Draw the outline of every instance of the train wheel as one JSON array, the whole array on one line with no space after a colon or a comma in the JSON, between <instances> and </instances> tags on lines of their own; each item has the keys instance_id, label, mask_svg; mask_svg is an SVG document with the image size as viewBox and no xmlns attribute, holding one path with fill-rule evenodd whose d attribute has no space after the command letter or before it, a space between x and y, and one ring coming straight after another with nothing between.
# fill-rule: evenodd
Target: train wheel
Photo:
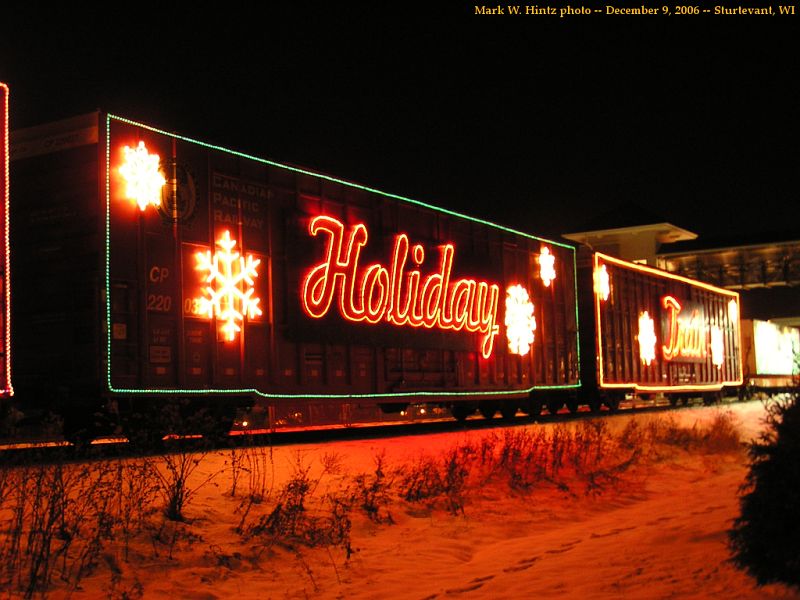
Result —
<instances>
[{"instance_id":1,"label":"train wheel","mask_svg":"<svg viewBox=\"0 0 800 600\"><path fill-rule=\"evenodd\" d=\"M493 402L480 402L478 409L482 416L486 419L493 419L497 411L497 405Z\"/></svg>"},{"instance_id":2,"label":"train wheel","mask_svg":"<svg viewBox=\"0 0 800 600\"><path fill-rule=\"evenodd\" d=\"M544 405L541 399L536 399L532 398L523 404L522 410L528 414L532 417L536 417L540 416Z\"/></svg>"},{"instance_id":3,"label":"train wheel","mask_svg":"<svg viewBox=\"0 0 800 600\"><path fill-rule=\"evenodd\" d=\"M552 399L547 401L547 405L548 411L551 415L557 414L560 409L564 406L564 401L561 399Z\"/></svg>"},{"instance_id":4,"label":"train wheel","mask_svg":"<svg viewBox=\"0 0 800 600\"><path fill-rule=\"evenodd\" d=\"M601 406L601 401L597 398L592 398L588 400L587 404L591 413L599 413Z\"/></svg>"},{"instance_id":5,"label":"train wheel","mask_svg":"<svg viewBox=\"0 0 800 600\"><path fill-rule=\"evenodd\" d=\"M71 411L71 413L64 415L62 428L64 439L76 446L82 448L88 446L97 436L96 428L91 414L87 415L81 411Z\"/></svg>"},{"instance_id":6,"label":"train wheel","mask_svg":"<svg viewBox=\"0 0 800 600\"><path fill-rule=\"evenodd\" d=\"M604 401L606 405L611 412L615 412L618 411L621 400L621 396L617 394L609 394Z\"/></svg>"},{"instance_id":7,"label":"train wheel","mask_svg":"<svg viewBox=\"0 0 800 600\"><path fill-rule=\"evenodd\" d=\"M578 412L579 408L579 404L577 399L571 399L573 398L566 400L566 404L567 408L571 414L575 414Z\"/></svg>"},{"instance_id":8,"label":"train wheel","mask_svg":"<svg viewBox=\"0 0 800 600\"><path fill-rule=\"evenodd\" d=\"M517 404L513 402L503 403L500 408L501 415L504 420L512 420L515 418L517 411Z\"/></svg>"},{"instance_id":9,"label":"train wheel","mask_svg":"<svg viewBox=\"0 0 800 600\"><path fill-rule=\"evenodd\" d=\"M702 400L704 405L707 406L718 404L721 402L721 392L710 392L702 394Z\"/></svg>"},{"instance_id":10,"label":"train wheel","mask_svg":"<svg viewBox=\"0 0 800 600\"><path fill-rule=\"evenodd\" d=\"M451 408L451 414L457 421L462 422L466 420L470 416L474 413L475 409L474 406L462 404L454 404Z\"/></svg>"},{"instance_id":11,"label":"train wheel","mask_svg":"<svg viewBox=\"0 0 800 600\"><path fill-rule=\"evenodd\" d=\"M675 407L677 406L679 398L677 395L673 394L669 394L667 397L670 406Z\"/></svg>"}]
</instances>

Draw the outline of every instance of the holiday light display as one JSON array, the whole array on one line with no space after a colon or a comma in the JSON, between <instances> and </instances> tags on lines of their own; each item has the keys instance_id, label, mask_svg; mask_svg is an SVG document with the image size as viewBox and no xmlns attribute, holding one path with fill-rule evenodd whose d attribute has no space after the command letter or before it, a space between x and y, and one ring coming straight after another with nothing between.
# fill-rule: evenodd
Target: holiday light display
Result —
<instances>
[{"instance_id":1,"label":"holiday light display","mask_svg":"<svg viewBox=\"0 0 800 600\"><path fill-rule=\"evenodd\" d=\"M643 364L649 366L655 358L656 334L653 320L648 313L648 311L644 311L639 317L638 322L638 330L637 339L639 347L640 358Z\"/></svg>"},{"instance_id":2,"label":"holiday light display","mask_svg":"<svg viewBox=\"0 0 800 600\"><path fill-rule=\"evenodd\" d=\"M364 267L359 265L361 250L367 245L368 233L365 225L358 224L345 231L345 225L333 216L317 216L310 222L309 233L313 236L328 235L324 260L309 270L302 281L301 298L302 306L309 317L320 318L326 315L336 297L340 315L349 321L375 324L382 321L399 326L434 328L483 334L481 350L484 359L492 355L495 335L500 331L496 322L500 286L469 278L451 280L455 249L451 243L440 246L440 260L436 272L424 277L419 268L425 260L424 246L417 244L411 246L407 235L401 234L396 236L389 267L376 263ZM414 267L408 268L409 250Z\"/></svg>"},{"instance_id":3,"label":"holiday light display","mask_svg":"<svg viewBox=\"0 0 800 600\"><path fill-rule=\"evenodd\" d=\"M679 358L697 359L704 358L707 354L706 347L708 336L706 327L698 309L692 309L688 318L680 318L683 308L680 302L672 296L664 296L662 300L662 305L667 311L667 328L666 340L662 347L664 359L668 361Z\"/></svg>"},{"instance_id":4,"label":"holiday light display","mask_svg":"<svg viewBox=\"0 0 800 600\"><path fill-rule=\"evenodd\" d=\"M261 262L250 254L243 258L235 249L237 242L230 237L230 232L226 230L216 242L218 249L213 255L210 251L196 253L197 270L206 273L205 282L211 284L204 288L205 296L198 298L198 314L210 318L215 317L222 322L220 329L226 340L233 341L241 328L239 324L243 322L245 315L250 319L263 314L259 306L260 299L254 296L254 280L258 275L257 268Z\"/></svg>"},{"instance_id":5,"label":"holiday light display","mask_svg":"<svg viewBox=\"0 0 800 600\"><path fill-rule=\"evenodd\" d=\"M547 246L542 246L541 249L540 254L537 260L540 266L540 277L546 287L549 287L551 282L556 278L556 272L554 266L555 262L555 258L552 254Z\"/></svg>"},{"instance_id":6,"label":"holiday light display","mask_svg":"<svg viewBox=\"0 0 800 600\"><path fill-rule=\"evenodd\" d=\"M262 258L253 295L262 297L257 307L267 315L256 318L271 322L275 303L283 316L295 308L313 324L331 331L341 331L342 323L354 320L366 328L374 321L377 335L342 339L355 348L353 384L326 380L339 378L337 367L318 372L301 373L295 364L264 363L264 342L276 345L269 349L285 356L299 334L313 336L313 328L300 327L297 331L268 327L250 331L246 309L237 307L244 320L233 319L237 328L222 329L229 321L218 316L216 341L228 340L230 330L240 343L227 342L214 349L197 319L214 317L198 297L212 298L205 285L218 293L214 283L199 284L195 246L205 237L204 220L161 223L155 212L139 222L140 238L135 238L124 196L125 182L120 172L125 142L134 149L143 138L148 150L163 155L172 147L178 167L185 165L199 173L214 166L208 175L246 179L261 170L320 183L333 189L354 192L375 206L394 206L400 215L414 215L423 222L466 223L480 232L495 232L522 241L535 261L537 251L544 243L565 265L564 282L553 283L559 293L564 285L570 300L566 319L578 325L577 305L570 293L574 286L575 250L569 246L403 196L209 144L115 115L105 115L104 191L105 201L105 371L107 390L112 393L152 395L227 396L233 393L271 399L399 401L448 399L511 398L536 390L574 389L580 386L575 367L561 372L555 379L529 376L507 386L483 378L484 360L493 361L495 340L502 326L500 295L505 276L473 271L488 267L479 247L472 247L470 265L461 265L458 244L430 243L435 236L427 236L424 245L411 234L388 234L381 221L379 246L386 249L379 259L372 247L353 245L352 278L337 267L335 254L328 272L314 269L326 262L327 235L321 230L290 257L300 259L310 244L319 244L320 257L288 264L273 279L272 266ZM175 260L169 272L183 271L182 280L152 283L156 294L181 293L183 321L175 325L167 313L145 309L143 334L164 364L154 363L134 381L125 375L125 360L116 348L128 343L122 316L113 301L117 280L132 279L131 251L147 261L142 271L146 274L153 265L164 266ZM377 367L359 354L361 348L389 342L392 327L402 327L396 346L410 345L413 352L427 352L419 348L448 348L469 360L481 357L481 381L475 384L417 389L380 380L367 387L362 380ZM246 212L241 213L242 228L237 230L239 215L220 206L214 195L197 194L197 208L208 213L219 235L226 227L240 246L263 253L277 240L276 253L283 256L285 238L271 238L265 221L248 225ZM298 194L297 202L304 235L320 210L312 207L315 199ZM346 258L358 210L347 210L340 255ZM575 360L581 350L576 326L566 331L569 359ZM276 200L269 211L294 204L289 198ZM421 329L419 343L410 341L410 328ZM189 376L181 382L181 356ZM535 278L539 269L535 262L528 266ZM267 289L277 302L266 302ZM263 375L271 367L277 368L268 378ZM174 340L173 353L165 347ZM509 363L498 360L498 370Z\"/></svg>"},{"instance_id":7,"label":"holiday light display","mask_svg":"<svg viewBox=\"0 0 800 600\"><path fill-rule=\"evenodd\" d=\"M4 351L3 362L3 381L4 389L0 391L13 396L13 389L11 381L11 337L10 333L11 305L10 271L9 216L9 181L10 177L9 164L9 87L0 81L0 105L2 109L2 116L0 122L0 167L0 194L2 194L2 221L4 244L2 290L4 305L4 312L0 334L2 338L2 347Z\"/></svg>"},{"instance_id":8,"label":"holiday light display","mask_svg":"<svg viewBox=\"0 0 800 600\"><path fill-rule=\"evenodd\" d=\"M724 340L722 331L718 326L713 325L710 331L710 346L712 358L712 364L718 368L722 366L724 362Z\"/></svg>"},{"instance_id":9,"label":"holiday light display","mask_svg":"<svg viewBox=\"0 0 800 600\"><path fill-rule=\"evenodd\" d=\"M529 352L534 340L534 334L536 327L536 320L534 314L534 306L529 297L527 290L522 286L518 284L511 286L507 289L505 323L509 351L513 354L524 356Z\"/></svg>"},{"instance_id":10,"label":"holiday light display","mask_svg":"<svg viewBox=\"0 0 800 600\"><path fill-rule=\"evenodd\" d=\"M119 167L119 172L126 184L125 196L137 203L142 212L149 206L159 206L161 202L161 192L166 181L159 168L160 159L159 155L149 153L143 141L139 141L137 148L123 147L124 161L123 165Z\"/></svg>"},{"instance_id":11,"label":"holiday light display","mask_svg":"<svg viewBox=\"0 0 800 600\"><path fill-rule=\"evenodd\" d=\"M739 317L739 309L738 304L735 299L731 299L728 304L728 312L729 320L734 324L738 323Z\"/></svg>"},{"instance_id":12,"label":"holiday light display","mask_svg":"<svg viewBox=\"0 0 800 600\"><path fill-rule=\"evenodd\" d=\"M693 392L716 391L725 386L736 386L742 383L738 293L648 266L629 262L595 251L593 259L594 312L597 355L598 386L607 389L633 390L641 392ZM635 314L639 315L638 332L636 319L632 324L632 336L639 346L639 357L643 365L650 367L647 371L628 371L616 352L620 332L614 328L620 318L624 319L627 307L635 308L637 303L641 307ZM643 292L647 295L660 289L657 309L643 310L639 294ZM615 303L609 303L612 278L623 294L617 296ZM714 324L710 322L710 310L718 312ZM637 295L627 295L627 289L638 289ZM678 299L681 288L681 296L693 299L688 302ZM712 327L719 328L712 340ZM710 372L704 365L716 367ZM665 288L674 292L664 295Z\"/></svg>"},{"instance_id":13,"label":"holiday light display","mask_svg":"<svg viewBox=\"0 0 800 600\"><path fill-rule=\"evenodd\" d=\"M594 291L603 301L607 301L610 294L610 277L606 265L601 265L594 269L593 277L594 279Z\"/></svg>"}]
</instances>

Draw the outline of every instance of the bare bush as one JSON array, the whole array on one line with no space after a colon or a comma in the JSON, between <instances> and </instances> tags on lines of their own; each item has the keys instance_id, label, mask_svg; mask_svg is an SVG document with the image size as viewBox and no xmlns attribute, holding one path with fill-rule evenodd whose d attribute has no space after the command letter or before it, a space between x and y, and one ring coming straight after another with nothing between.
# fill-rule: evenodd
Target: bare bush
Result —
<instances>
[{"instance_id":1,"label":"bare bush","mask_svg":"<svg viewBox=\"0 0 800 600\"><path fill-rule=\"evenodd\" d=\"M391 500L390 494L394 480L389 478L385 473L385 452L380 452L373 457L375 468L372 474L361 473L355 477L354 482L353 502L358 504L370 520L376 523L394 523L391 513L387 508Z\"/></svg>"},{"instance_id":2,"label":"bare bush","mask_svg":"<svg viewBox=\"0 0 800 600\"><path fill-rule=\"evenodd\" d=\"M311 467L305 464L298 458L291 476L278 495L276 503L270 512L259 517L254 523L241 527L241 533L244 539L257 541L264 549L278 544L294 550L299 545L310 547L322 546L329 547L340 547L345 551L348 560L352 552L350 534L352 523L350 518L351 504L345 493L327 493L319 500L311 497L323 478L335 471L341 460L332 455L326 455L323 459L324 468L318 479L310 476Z\"/></svg>"}]
</instances>

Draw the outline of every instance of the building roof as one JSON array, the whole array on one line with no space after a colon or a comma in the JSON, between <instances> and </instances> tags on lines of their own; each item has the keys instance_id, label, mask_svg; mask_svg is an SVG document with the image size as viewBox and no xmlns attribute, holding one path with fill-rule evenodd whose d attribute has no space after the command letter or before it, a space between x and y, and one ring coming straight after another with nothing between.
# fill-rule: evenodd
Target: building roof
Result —
<instances>
[{"instance_id":1,"label":"building roof","mask_svg":"<svg viewBox=\"0 0 800 600\"><path fill-rule=\"evenodd\" d=\"M662 256L687 254L692 253L764 246L772 246L790 244L800 244L800 229L793 229L780 232L760 233L749 235L736 235L704 236L700 238L678 242L670 245L658 253Z\"/></svg>"}]
</instances>

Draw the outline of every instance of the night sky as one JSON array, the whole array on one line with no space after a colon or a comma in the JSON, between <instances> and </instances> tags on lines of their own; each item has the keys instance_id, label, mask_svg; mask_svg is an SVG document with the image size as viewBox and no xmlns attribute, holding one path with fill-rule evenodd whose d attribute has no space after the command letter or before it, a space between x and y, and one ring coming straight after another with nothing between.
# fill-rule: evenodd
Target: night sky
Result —
<instances>
[{"instance_id":1,"label":"night sky","mask_svg":"<svg viewBox=\"0 0 800 600\"><path fill-rule=\"evenodd\" d=\"M76 3L57 11L4 5L0 31L0 79L11 86L11 129L100 109L199 139L275 160L309 168L544 235L576 231L604 212L632 203L705 236L800 230L798 223L800 14L795 17L475 17L472 3L362 4L335 2L322 9L277 7L262 15L229 3L203 14L192 6L121 5L110 14L93 14Z\"/></svg>"}]
</instances>

